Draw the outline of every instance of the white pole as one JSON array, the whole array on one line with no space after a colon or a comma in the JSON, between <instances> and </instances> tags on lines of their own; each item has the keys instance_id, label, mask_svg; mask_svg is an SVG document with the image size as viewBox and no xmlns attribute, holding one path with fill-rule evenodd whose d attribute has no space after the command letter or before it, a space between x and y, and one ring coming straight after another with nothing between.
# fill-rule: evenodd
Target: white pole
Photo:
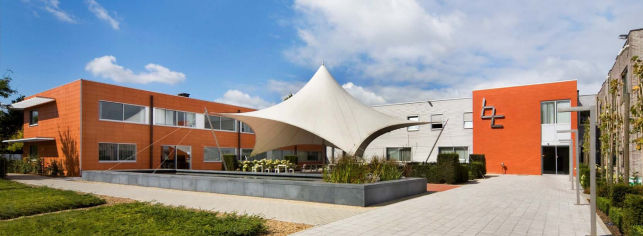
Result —
<instances>
[{"instance_id":1,"label":"white pole","mask_svg":"<svg viewBox=\"0 0 643 236\"><path fill-rule=\"evenodd\" d=\"M595 128L596 124L595 120L597 116L596 106L591 106L590 109L590 159L589 163L590 173L590 203L591 207L590 216L590 220L591 228L590 235L596 236L596 132Z\"/></svg>"}]
</instances>

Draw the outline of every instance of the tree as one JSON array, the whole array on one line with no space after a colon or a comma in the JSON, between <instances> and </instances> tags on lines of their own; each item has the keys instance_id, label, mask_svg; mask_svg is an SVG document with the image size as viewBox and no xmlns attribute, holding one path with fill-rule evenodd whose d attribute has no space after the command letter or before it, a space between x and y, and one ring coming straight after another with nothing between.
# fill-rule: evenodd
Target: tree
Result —
<instances>
[{"instance_id":1,"label":"tree","mask_svg":"<svg viewBox=\"0 0 643 236\"><path fill-rule=\"evenodd\" d=\"M630 142L635 143L636 149L640 151L643 145L643 136L642 138L643 130L643 91L640 86L643 86L643 63L638 56L635 56L630 59L634 63L632 67L633 69L632 73L633 77L637 81L636 85L632 87L631 95L635 98L634 102L630 107L630 122L632 129L630 130L631 134L638 136ZM624 164L626 164L626 171L630 170L629 166L630 162L628 161ZM629 182L629 179L625 180ZM629 177L629 172L627 176Z\"/></svg>"},{"instance_id":2,"label":"tree","mask_svg":"<svg viewBox=\"0 0 643 236\"><path fill-rule=\"evenodd\" d=\"M23 111L12 110L3 104L0 109L0 140L12 139L12 137L17 137L22 135L23 115ZM11 88L10 83L12 79L10 76L11 72L10 69L3 77L0 81L0 97L7 98L17 93L17 91ZM0 147L0 152L16 152L6 149L9 147L3 142ZM24 100L24 96L21 95L14 99L10 103L15 103ZM17 147L13 146L12 150Z\"/></svg>"}]
</instances>

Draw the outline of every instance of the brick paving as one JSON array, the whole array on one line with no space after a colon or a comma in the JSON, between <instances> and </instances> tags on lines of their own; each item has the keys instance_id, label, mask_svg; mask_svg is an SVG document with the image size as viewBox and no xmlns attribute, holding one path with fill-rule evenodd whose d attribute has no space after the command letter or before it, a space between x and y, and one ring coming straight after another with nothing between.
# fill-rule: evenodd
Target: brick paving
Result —
<instances>
[{"instance_id":1,"label":"brick paving","mask_svg":"<svg viewBox=\"0 0 643 236\"><path fill-rule=\"evenodd\" d=\"M449 190L460 187L460 185L439 184L427 184L427 191L430 192L441 192Z\"/></svg>"},{"instance_id":2,"label":"brick paving","mask_svg":"<svg viewBox=\"0 0 643 236\"><path fill-rule=\"evenodd\" d=\"M566 235L587 235L589 231L589 205L575 205L575 192L569 189L568 177L561 175L527 176L503 175L482 180L477 184L468 184L448 191L433 193L382 207L348 218L300 232L295 235ZM597 228L600 236L609 233L600 220Z\"/></svg>"}]
</instances>

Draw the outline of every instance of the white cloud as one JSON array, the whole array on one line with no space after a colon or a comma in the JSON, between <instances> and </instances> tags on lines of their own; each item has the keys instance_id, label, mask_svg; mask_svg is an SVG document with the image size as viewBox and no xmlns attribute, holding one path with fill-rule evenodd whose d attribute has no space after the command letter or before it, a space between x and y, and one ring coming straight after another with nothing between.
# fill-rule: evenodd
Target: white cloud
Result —
<instances>
[{"instance_id":1,"label":"white cloud","mask_svg":"<svg viewBox=\"0 0 643 236\"><path fill-rule=\"evenodd\" d=\"M97 18L104 21L110 25L113 29L118 30L119 28L119 24L120 24L114 17L110 16L106 9L97 2L98 1L92 0L87 0L88 8Z\"/></svg>"},{"instance_id":2,"label":"white cloud","mask_svg":"<svg viewBox=\"0 0 643 236\"><path fill-rule=\"evenodd\" d=\"M63 10L59 7L59 1L57 0L43 0L45 10L55 16L58 20L69 23L76 23L76 20L68 13Z\"/></svg>"},{"instance_id":3,"label":"white cloud","mask_svg":"<svg viewBox=\"0 0 643 236\"><path fill-rule=\"evenodd\" d=\"M268 107L274 104L264 100L258 96L252 96L239 90L233 89L227 91L222 98L219 98L215 100L217 102L235 105L246 107L259 109Z\"/></svg>"},{"instance_id":4,"label":"white cloud","mask_svg":"<svg viewBox=\"0 0 643 236\"><path fill-rule=\"evenodd\" d=\"M354 97L366 104L369 105L375 105L382 104L386 103L386 100L381 96L380 96L373 92L368 90L363 87L359 86L356 85L351 82L348 82L341 86L346 90L346 91Z\"/></svg>"},{"instance_id":5,"label":"white cloud","mask_svg":"<svg viewBox=\"0 0 643 236\"><path fill-rule=\"evenodd\" d=\"M184 81L186 77L183 73L172 71L167 68L157 64L148 64L145 66L146 72L135 73L131 70L123 67L123 66L116 64L116 57L109 55L93 59L86 65L85 70L90 72L95 76L97 76L110 79L117 82L123 82L145 84L154 82L170 84L173 84Z\"/></svg>"},{"instance_id":6,"label":"white cloud","mask_svg":"<svg viewBox=\"0 0 643 236\"><path fill-rule=\"evenodd\" d=\"M558 1L554 0L534 1L468 1L464 0L444 1L352 1L330 0L326 1L298 0L293 5L296 12L295 24L300 42L284 52L291 62L309 66L318 65L323 58L330 68L342 68L357 79L369 79L370 89L388 86L403 88L424 88L437 94L445 92L470 95L470 89L486 87L563 80L578 79L581 93L596 93L614 61L615 57L623 43L617 36L635 28L640 28L643 21L643 4L632 2L625 4L607 1Z\"/></svg>"}]
</instances>

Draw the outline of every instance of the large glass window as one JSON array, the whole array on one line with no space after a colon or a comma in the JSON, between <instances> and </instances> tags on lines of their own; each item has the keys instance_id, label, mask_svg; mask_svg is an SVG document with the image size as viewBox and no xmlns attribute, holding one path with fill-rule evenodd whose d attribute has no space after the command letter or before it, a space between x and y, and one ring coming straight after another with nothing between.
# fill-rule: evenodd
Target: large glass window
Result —
<instances>
[{"instance_id":1,"label":"large glass window","mask_svg":"<svg viewBox=\"0 0 643 236\"><path fill-rule=\"evenodd\" d=\"M145 107L141 106L132 105L112 102L100 101L100 119L105 120L124 121L138 123L145 123Z\"/></svg>"},{"instance_id":2,"label":"large glass window","mask_svg":"<svg viewBox=\"0 0 643 236\"><path fill-rule=\"evenodd\" d=\"M563 123L567 124L571 123L571 113L567 112L558 112L559 109L571 106L569 100L560 100L558 101L547 101L541 103L541 124L550 124Z\"/></svg>"},{"instance_id":3,"label":"large glass window","mask_svg":"<svg viewBox=\"0 0 643 236\"><path fill-rule=\"evenodd\" d=\"M386 149L386 156L387 160L398 161L411 161L412 157L411 152L411 147L389 147L387 148Z\"/></svg>"},{"instance_id":4,"label":"large glass window","mask_svg":"<svg viewBox=\"0 0 643 236\"><path fill-rule=\"evenodd\" d=\"M236 153L236 148L226 148L208 147L204 147L204 161L207 162L221 162L222 160L222 156L220 155L226 155L230 154L235 155Z\"/></svg>"},{"instance_id":5,"label":"large glass window","mask_svg":"<svg viewBox=\"0 0 643 236\"><path fill-rule=\"evenodd\" d=\"M158 108L159 109L155 109L155 124L172 126L191 127L196 127L196 114L191 112L184 112Z\"/></svg>"},{"instance_id":6,"label":"large glass window","mask_svg":"<svg viewBox=\"0 0 643 236\"><path fill-rule=\"evenodd\" d=\"M458 154L459 158L460 163L464 163L468 162L468 156L469 158L468 151L468 147L439 147L439 152L440 154L445 153L454 153Z\"/></svg>"},{"instance_id":7,"label":"large glass window","mask_svg":"<svg viewBox=\"0 0 643 236\"><path fill-rule=\"evenodd\" d=\"M99 161L136 161L136 144L129 144L107 143L99 143Z\"/></svg>"},{"instance_id":8,"label":"large glass window","mask_svg":"<svg viewBox=\"0 0 643 236\"><path fill-rule=\"evenodd\" d=\"M220 129L220 118L222 117L210 115L206 115L206 116L204 119L204 127L207 129Z\"/></svg>"},{"instance_id":9,"label":"large glass window","mask_svg":"<svg viewBox=\"0 0 643 236\"><path fill-rule=\"evenodd\" d=\"M441 114L435 114L431 115L431 128L434 129L442 129L443 127L443 115Z\"/></svg>"},{"instance_id":10,"label":"large glass window","mask_svg":"<svg viewBox=\"0 0 643 236\"><path fill-rule=\"evenodd\" d=\"M407 116L407 120L412 121L419 121L419 116L417 115L413 115L411 116ZM415 126L411 126L407 127L407 131L417 131L421 128L417 125Z\"/></svg>"},{"instance_id":11,"label":"large glass window","mask_svg":"<svg viewBox=\"0 0 643 236\"><path fill-rule=\"evenodd\" d=\"M254 133L254 132L251 128L250 126L245 123L241 122L241 132L248 133Z\"/></svg>"},{"instance_id":12,"label":"large glass window","mask_svg":"<svg viewBox=\"0 0 643 236\"><path fill-rule=\"evenodd\" d=\"M472 112L465 112L463 115L463 127L466 129L472 129L473 127L473 123Z\"/></svg>"},{"instance_id":13,"label":"large glass window","mask_svg":"<svg viewBox=\"0 0 643 236\"><path fill-rule=\"evenodd\" d=\"M266 159L267 157L267 152L261 153L251 157L250 154L252 153L253 149L242 149L242 156L241 160L257 160Z\"/></svg>"},{"instance_id":14,"label":"large glass window","mask_svg":"<svg viewBox=\"0 0 643 236\"><path fill-rule=\"evenodd\" d=\"M32 125L37 125L39 120L38 111L36 110L31 110L30 115L30 119L29 124Z\"/></svg>"},{"instance_id":15,"label":"large glass window","mask_svg":"<svg viewBox=\"0 0 643 236\"><path fill-rule=\"evenodd\" d=\"M233 131L237 130L235 128L235 120L231 118L223 117L221 117L221 130Z\"/></svg>"}]
</instances>

